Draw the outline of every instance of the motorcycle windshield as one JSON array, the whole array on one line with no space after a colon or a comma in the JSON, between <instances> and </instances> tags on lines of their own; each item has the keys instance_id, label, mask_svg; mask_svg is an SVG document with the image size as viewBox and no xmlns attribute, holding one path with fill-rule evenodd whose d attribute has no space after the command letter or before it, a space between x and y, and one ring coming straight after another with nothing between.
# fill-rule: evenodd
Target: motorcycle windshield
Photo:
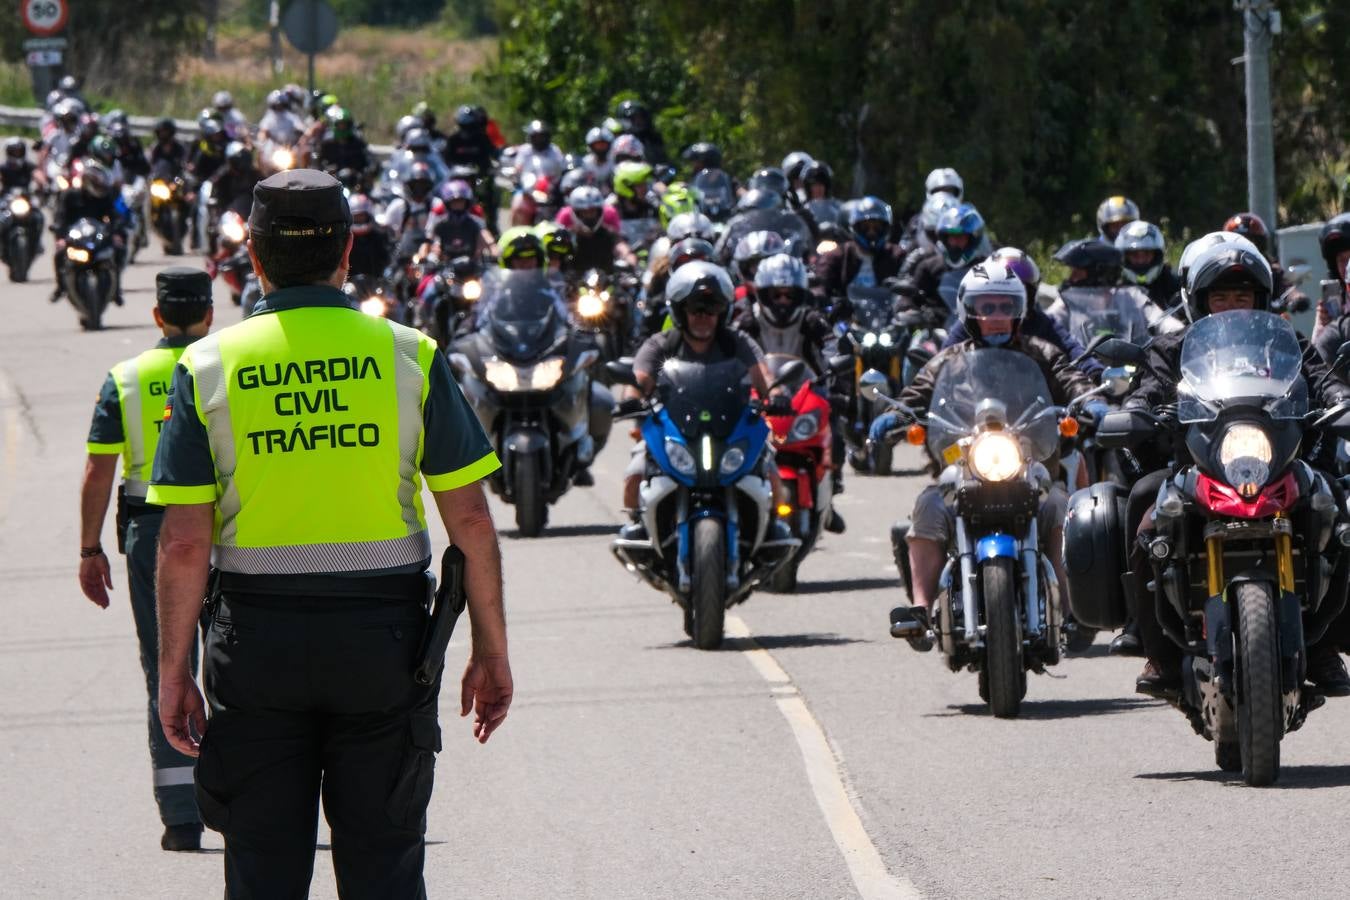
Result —
<instances>
[{"instance_id":1,"label":"motorcycle windshield","mask_svg":"<svg viewBox=\"0 0 1350 900\"><path fill-rule=\"evenodd\" d=\"M765 362L769 372L769 379L770 383L776 382L783 373L789 363L801 361L800 357L791 354L781 353L772 353L765 356ZM811 377L812 373L808 366L803 365L796 377L784 381L783 385L795 395L803 383Z\"/></svg>"},{"instance_id":2,"label":"motorcycle windshield","mask_svg":"<svg viewBox=\"0 0 1350 900\"><path fill-rule=\"evenodd\" d=\"M652 243L661 234L661 227L658 219L650 218L622 219L620 232L624 241L635 251Z\"/></svg>"},{"instance_id":3,"label":"motorcycle windshield","mask_svg":"<svg viewBox=\"0 0 1350 900\"><path fill-rule=\"evenodd\" d=\"M1267 312L1252 310L1234 310L1204 317L1191 326L1184 338L1180 365L1182 381L1178 388L1178 417L1184 423L1215 420L1226 402L1239 399L1262 401L1262 407L1274 419L1302 418L1308 412L1308 391L1302 376L1302 353L1294 327L1283 318Z\"/></svg>"},{"instance_id":4,"label":"motorcycle windshield","mask_svg":"<svg viewBox=\"0 0 1350 900\"><path fill-rule=\"evenodd\" d=\"M657 395L672 423L690 442L705 434L717 439L726 439L734 430L749 400L749 386L746 380L747 371L743 363L735 359L709 363L670 359L663 366L657 381Z\"/></svg>"},{"instance_id":5,"label":"motorcycle windshield","mask_svg":"<svg viewBox=\"0 0 1350 900\"><path fill-rule=\"evenodd\" d=\"M964 276L970 267L965 265L957 268L947 270L940 278L938 288L938 294L953 315L957 313L957 299L959 286Z\"/></svg>"},{"instance_id":6,"label":"motorcycle windshield","mask_svg":"<svg viewBox=\"0 0 1350 900\"><path fill-rule=\"evenodd\" d=\"M843 213L842 204L832 198L820 198L808 202L806 206L818 225L824 225L828 223L833 223L843 226L847 224Z\"/></svg>"},{"instance_id":7,"label":"motorcycle windshield","mask_svg":"<svg viewBox=\"0 0 1350 900\"><path fill-rule=\"evenodd\" d=\"M757 210L738 215L730 221L719 245L727 258L730 258L740 240L750 233L758 231L772 231L780 235L789 246L789 252L799 256L807 249L814 249L810 230L801 218L794 213L782 210Z\"/></svg>"},{"instance_id":8,"label":"motorcycle windshield","mask_svg":"<svg viewBox=\"0 0 1350 900\"><path fill-rule=\"evenodd\" d=\"M893 295L888 289L850 285L847 290L847 296L853 308L853 321L860 328L869 333L878 333L886 330L892 322L894 306Z\"/></svg>"},{"instance_id":9,"label":"motorcycle windshield","mask_svg":"<svg viewBox=\"0 0 1350 900\"><path fill-rule=\"evenodd\" d=\"M1148 323L1139 306L1124 292L1111 287L1069 287L1061 289L1060 296L1066 309L1070 333L1084 348L1099 335L1108 334L1141 345L1149 340Z\"/></svg>"},{"instance_id":10,"label":"motorcycle windshield","mask_svg":"<svg viewBox=\"0 0 1350 900\"><path fill-rule=\"evenodd\" d=\"M497 353L504 358L525 362L543 355L554 343L561 323L557 314L559 297L542 270L495 271L502 273L498 278L484 280L484 300L488 302L487 313L488 330ZM489 286L493 296L487 297Z\"/></svg>"},{"instance_id":11,"label":"motorcycle windshield","mask_svg":"<svg viewBox=\"0 0 1350 900\"><path fill-rule=\"evenodd\" d=\"M1017 434L1034 460L1045 460L1057 452L1059 444L1058 417L1044 412L1054 406L1052 396L1040 367L1028 356L1015 350L984 348L953 356L941 367L934 387L927 424L927 447L935 458L950 461L950 450L961 440L975 433L978 425L989 420L991 409L1002 403L1004 430Z\"/></svg>"},{"instance_id":12,"label":"motorcycle windshield","mask_svg":"<svg viewBox=\"0 0 1350 900\"><path fill-rule=\"evenodd\" d=\"M698 191L701 198L701 207L711 215L715 213L721 215L733 207L733 186L729 175L720 170L704 170L695 177L692 186Z\"/></svg>"}]
</instances>

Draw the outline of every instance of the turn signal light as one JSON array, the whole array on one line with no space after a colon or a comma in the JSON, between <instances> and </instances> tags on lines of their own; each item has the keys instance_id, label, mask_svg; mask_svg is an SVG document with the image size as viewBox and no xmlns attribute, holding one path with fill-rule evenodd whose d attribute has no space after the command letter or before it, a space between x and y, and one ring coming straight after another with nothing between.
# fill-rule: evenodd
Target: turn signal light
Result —
<instances>
[{"instance_id":1,"label":"turn signal light","mask_svg":"<svg viewBox=\"0 0 1350 900\"><path fill-rule=\"evenodd\" d=\"M1077 419L1073 417L1068 417L1060 420L1059 425L1059 431L1062 436L1067 437L1075 437L1079 432L1079 423Z\"/></svg>"},{"instance_id":2,"label":"turn signal light","mask_svg":"<svg viewBox=\"0 0 1350 900\"><path fill-rule=\"evenodd\" d=\"M791 516L793 509L790 504L783 503L777 505L777 513L779 517L784 518Z\"/></svg>"},{"instance_id":3,"label":"turn signal light","mask_svg":"<svg viewBox=\"0 0 1350 900\"><path fill-rule=\"evenodd\" d=\"M913 424L906 431L906 440L908 444L916 446L921 446L925 443L926 437L926 430L923 425Z\"/></svg>"}]
</instances>

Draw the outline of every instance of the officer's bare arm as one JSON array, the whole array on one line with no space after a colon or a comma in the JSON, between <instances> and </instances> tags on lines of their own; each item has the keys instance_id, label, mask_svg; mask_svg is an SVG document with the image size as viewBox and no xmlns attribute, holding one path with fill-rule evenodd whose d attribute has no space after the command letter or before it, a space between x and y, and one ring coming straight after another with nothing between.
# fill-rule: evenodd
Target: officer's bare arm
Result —
<instances>
[{"instance_id":1,"label":"officer's bare arm","mask_svg":"<svg viewBox=\"0 0 1350 900\"><path fill-rule=\"evenodd\" d=\"M188 662L205 593L212 541L214 503L171 505L166 508L159 538L156 588L159 631L159 661L161 674L188 674Z\"/></svg>"},{"instance_id":2,"label":"officer's bare arm","mask_svg":"<svg viewBox=\"0 0 1350 900\"><path fill-rule=\"evenodd\" d=\"M88 454L81 494L81 547L92 547L99 544L120 456L112 454Z\"/></svg>"},{"instance_id":3,"label":"officer's bare arm","mask_svg":"<svg viewBox=\"0 0 1350 900\"><path fill-rule=\"evenodd\" d=\"M439 512L451 541L462 550L466 558L465 584L472 627L473 654L484 656L504 656L507 652L506 629L504 615L500 549L487 501L480 482L449 491L433 492Z\"/></svg>"}]
</instances>

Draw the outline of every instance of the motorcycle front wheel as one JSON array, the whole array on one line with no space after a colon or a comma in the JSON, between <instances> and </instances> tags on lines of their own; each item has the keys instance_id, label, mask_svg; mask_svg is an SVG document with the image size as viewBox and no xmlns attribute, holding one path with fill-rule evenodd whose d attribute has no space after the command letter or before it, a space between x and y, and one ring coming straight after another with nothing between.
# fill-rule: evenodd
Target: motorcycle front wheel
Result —
<instances>
[{"instance_id":1,"label":"motorcycle front wheel","mask_svg":"<svg viewBox=\"0 0 1350 900\"><path fill-rule=\"evenodd\" d=\"M526 453L518 456L515 461L514 488L515 517L518 529L522 537L535 537L542 533L547 521L547 506L544 496L539 457L537 453Z\"/></svg>"},{"instance_id":2,"label":"motorcycle front wheel","mask_svg":"<svg viewBox=\"0 0 1350 900\"><path fill-rule=\"evenodd\" d=\"M1239 650L1237 721L1242 773L1247 784L1253 786L1267 786L1277 781L1280 765L1280 744L1283 732L1283 707L1281 687L1281 655L1275 605L1271 585L1248 581L1235 587Z\"/></svg>"},{"instance_id":3,"label":"motorcycle front wheel","mask_svg":"<svg viewBox=\"0 0 1350 900\"><path fill-rule=\"evenodd\" d=\"M690 556L692 589L690 603L693 616L693 639L698 649L709 650L720 648L724 634L726 578L726 549L724 528L720 519L705 517L697 521L692 531L693 546Z\"/></svg>"},{"instance_id":4,"label":"motorcycle front wheel","mask_svg":"<svg viewBox=\"0 0 1350 900\"><path fill-rule=\"evenodd\" d=\"M984 672L990 709L995 717L1012 718L1018 716L1026 685L1023 661L1021 625L1019 620L1012 559L994 557L981 564L980 577L986 624Z\"/></svg>"}]
</instances>

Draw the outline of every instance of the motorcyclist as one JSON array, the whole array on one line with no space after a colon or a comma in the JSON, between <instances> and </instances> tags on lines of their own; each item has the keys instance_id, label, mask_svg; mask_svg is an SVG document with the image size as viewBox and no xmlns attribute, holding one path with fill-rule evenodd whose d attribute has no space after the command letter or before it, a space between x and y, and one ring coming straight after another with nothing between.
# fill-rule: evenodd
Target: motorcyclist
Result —
<instances>
[{"instance_id":1,"label":"motorcyclist","mask_svg":"<svg viewBox=\"0 0 1350 900\"><path fill-rule=\"evenodd\" d=\"M585 134L585 143L588 149L582 160L582 166L591 176L596 184L608 184L613 175L613 164L610 159L610 151L614 142L614 135L602 127L593 127Z\"/></svg>"},{"instance_id":2,"label":"motorcyclist","mask_svg":"<svg viewBox=\"0 0 1350 900\"><path fill-rule=\"evenodd\" d=\"M954 168L935 168L925 178L925 193L928 198L940 193L945 193L959 203L964 199L964 181Z\"/></svg>"},{"instance_id":3,"label":"motorcyclist","mask_svg":"<svg viewBox=\"0 0 1350 900\"><path fill-rule=\"evenodd\" d=\"M332 173L346 168L365 175L373 171L375 166L366 143L356 132L354 122L348 110L340 106L330 108L326 113L328 128L319 146L317 159L319 168Z\"/></svg>"},{"instance_id":4,"label":"motorcyclist","mask_svg":"<svg viewBox=\"0 0 1350 900\"><path fill-rule=\"evenodd\" d=\"M557 222L573 233L575 244L573 263L578 270L598 269L608 272L613 272L616 259L636 268L636 256L620 234L620 221L617 210L607 204L599 189L591 185L581 185L568 194L567 204L557 217Z\"/></svg>"},{"instance_id":5,"label":"motorcyclist","mask_svg":"<svg viewBox=\"0 0 1350 900\"><path fill-rule=\"evenodd\" d=\"M450 167L465 166L474 168L480 177L485 177L491 170L501 153L488 136L486 115L480 115L477 108L464 104L457 109L454 117L455 129L445 137L444 159Z\"/></svg>"},{"instance_id":6,"label":"motorcyclist","mask_svg":"<svg viewBox=\"0 0 1350 900\"><path fill-rule=\"evenodd\" d=\"M212 176L225 162L225 150L231 143L220 122L213 118L199 119L200 137L190 153L187 165L187 171L197 185L204 182Z\"/></svg>"},{"instance_id":7,"label":"motorcyclist","mask_svg":"<svg viewBox=\"0 0 1350 900\"><path fill-rule=\"evenodd\" d=\"M211 203L220 213L234 208L246 221L252 208L253 189L263 176L254 162L253 150L241 142L235 141L229 144L226 151L226 165L215 173L210 179L213 185Z\"/></svg>"},{"instance_id":8,"label":"motorcyclist","mask_svg":"<svg viewBox=\"0 0 1350 900\"><path fill-rule=\"evenodd\" d=\"M648 219L657 217L656 204L651 192L652 166L648 163L625 161L616 164L613 179L613 193L608 201L617 211L621 220L632 219Z\"/></svg>"},{"instance_id":9,"label":"motorcyclist","mask_svg":"<svg viewBox=\"0 0 1350 900\"><path fill-rule=\"evenodd\" d=\"M402 195L391 202L385 212L386 225L396 242L411 231L425 231L432 204L432 191L436 179L431 167L427 162L418 161L411 164L404 184Z\"/></svg>"},{"instance_id":10,"label":"motorcyclist","mask_svg":"<svg viewBox=\"0 0 1350 900\"><path fill-rule=\"evenodd\" d=\"M615 115L622 125L623 133L630 134L640 140L645 152L645 160L654 164L663 165L669 162L664 140L656 130L649 111L640 100L625 100L619 104L615 111Z\"/></svg>"},{"instance_id":11,"label":"motorcyclist","mask_svg":"<svg viewBox=\"0 0 1350 900\"><path fill-rule=\"evenodd\" d=\"M150 177L150 164L141 142L132 134L124 116L120 119L111 116L107 129L107 138L113 144L114 158L126 179L133 180L139 177Z\"/></svg>"},{"instance_id":12,"label":"motorcyclist","mask_svg":"<svg viewBox=\"0 0 1350 900\"><path fill-rule=\"evenodd\" d=\"M27 146L23 138L11 137L5 140L5 156L0 165L0 194L7 194L12 191L30 192L36 167L27 157Z\"/></svg>"},{"instance_id":13,"label":"motorcyclist","mask_svg":"<svg viewBox=\"0 0 1350 900\"><path fill-rule=\"evenodd\" d=\"M815 263L818 276L817 292L822 303L831 307L831 321L845 321L853 314L847 298L848 287L853 284L863 287L875 287L900 274L905 258L904 249L890 239L893 217L890 205L874 196L866 196L854 205L849 214L849 230L853 239L820 256Z\"/></svg>"},{"instance_id":14,"label":"motorcyclist","mask_svg":"<svg viewBox=\"0 0 1350 900\"><path fill-rule=\"evenodd\" d=\"M811 160L800 169L801 190L803 197L803 205L809 210L818 227L822 229L829 225L847 227L847 218L844 214L842 204L831 194L833 177L832 168L826 163L819 160Z\"/></svg>"},{"instance_id":15,"label":"motorcyclist","mask_svg":"<svg viewBox=\"0 0 1350 900\"><path fill-rule=\"evenodd\" d=\"M687 237L674 242L649 270L644 285L644 296L642 316L639 326L639 336L641 341L667 328L668 312L665 302L665 290L671 275L686 263L696 261L715 262L715 252L712 242L691 232Z\"/></svg>"},{"instance_id":16,"label":"motorcyclist","mask_svg":"<svg viewBox=\"0 0 1350 900\"><path fill-rule=\"evenodd\" d=\"M1347 302L1347 267L1350 263L1350 211L1335 216L1329 219L1319 233L1319 247L1326 266L1326 276L1339 281L1338 302L1319 301L1313 341L1318 353L1323 360L1329 363L1333 362L1340 346L1350 339L1350 306Z\"/></svg>"},{"instance_id":17,"label":"motorcyclist","mask_svg":"<svg viewBox=\"0 0 1350 900\"><path fill-rule=\"evenodd\" d=\"M432 250L438 259L445 261L463 256L469 256L478 259L497 253L495 243L483 220L471 212L474 201L472 189L464 180L456 179L446 185L441 200L440 211L430 229L429 242L424 246L420 256Z\"/></svg>"},{"instance_id":18,"label":"motorcyclist","mask_svg":"<svg viewBox=\"0 0 1350 900\"><path fill-rule=\"evenodd\" d=\"M610 151L610 162L614 167L623 162L644 163L649 162L646 156L646 150L641 140L631 134L618 134Z\"/></svg>"},{"instance_id":19,"label":"motorcyclist","mask_svg":"<svg viewBox=\"0 0 1350 900\"><path fill-rule=\"evenodd\" d=\"M633 357L633 370L639 395L647 398L655 390L659 373L666 361L674 359L707 364L735 359L743 365L757 394L769 399L769 409L775 414L791 414L790 399L784 395L771 397L769 372L761 349L752 339L730 327L732 284L725 270L710 262L688 262L674 274L667 285L666 298L674 328L648 338ZM647 457L645 442L637 441L624 475L623 506L633 520L620 531L623 537L636 540L648 539L639 515L641 484L646 475ZM778 489L777 470L767 465L767 474Z\"/></svg>"},{"instance_id":20,"label":"motorcyclist","mask_svg":"<svg viewBox=\"0 0 1350 900\"><path fill-rule=\"evenodd\" d=\"M898 275L884 284L901 296L900 308L914 314L915 324L933 328L952 324L958 317L955 307L955 296L961 280L966 272L988 256L992 249L983 218L973 204L963 202L953 206L946 206L939 215L936 230L936 242L930 251L918 247L906 257ZM946 196L945 192L935 192L935 196Z\"/></svg>"},{"instance_id":21,"label":"motorcyclist","mask_svg":"<svg viewBox=\"0 0 1350 900\"><path fill-rule=\"evenodd\" d=\"M546 252L547 268L552 272L557 272L569 278L580 271L575 264L576 238L574 233L556 222L547 222L535 227Z\"/></svg>"},{"instance_id":22,"label":"motorcyclist","mask_svg":"<svg viewBox=\"0 0 1350 900\"><path fill-rule=\"evenodd\" d=\"M53 187L47 184L47 171L49 162L67 163L72 145L79 135L80 120L83 109L77 102L69 98L63 98L55 104L52 110L52 122L50 127L42 132L41 145L38 149L36 179L43 187Z\"/></svg>"},{"instance_id":23,"label":"motorcyclist","mask_svg":"<svg viewBox=\"0 0 1350 900\"><path fill-rule=\"evenodd\" d=\"M391 262L390 242L386 233L376 220L373 204L367 195L360 193L350 196L349 204L352 220L351 226L352 244L349 256L349 277L364 276L373 279L381 278Z\"/></svg>"},{"instance_id":24,"label":"motorcyclist","mask_svg":"<svg viewBox=\"0 0 1350 900\"><path fill-rule=\"evenodd\" d=\"M226 133L230 139L247 143L249 139L249 130L248 123L244 115L236 108L232 94L224 89L213 94L212 107L215 117L220 121Z\"/></svg>"},{"instance_id":25,"label":"motorcyclist","mask_svg":"<svg viewBox=\"0 0 1350 900\"><path fill-rule=\"evenodd\" d=\"M924 244L931 246L935 239L936 214L940 213L947 205L958 205L964 198L964 181L954 168L938 168L930 171L925 180L925 201L919 212L913 215L906 224L900 239L901 244L908 250Z\"/></svg>"},{"instance_id":26,"label":"motorcyclist","mask_svg":"<svg viewBox=\"0 0 1350 900\"><path fill-rule=\"evenodd\" d=\"M1121 284L1143 289L1158 308L1166 310L1172 307L1181 288L1181 281L1165 259L1166 246L1164 237L1157 225L1141 220L1136 220L1123 226L1115 238L1114 245L1122 255Z\"/></svg>"},{"instance_id":27,"label":"motorcyclist","mask_svg":"<svg viewBox=\"0 0 1350 900\"><path fill-rule=\"evenodd\" d=\"M1027 309L1026 287L1006 264L988 260L972 266L962 279L957 292L957 313L971 337L936 354L900 394L899 400L920 415L928 411L940 370L954 357L985 347L1002 347L1025 354L1038 364L1050 389L1052 403L1061 406L1093 389L1092 383L1056 346L1021 330ZM939 579L953 535L954 514L944 501L937 484L927 486L916 499L908 541L914 600L913 607L899 607L891 612L891 623L916 622L921 626L918 636L908 639L915 650L930 651L933 643L926 636L930 610L938 599ZM1059 572L1063 529L1068 496L1060 482L1054 481L1038 512L1040 543ZM874 420L868 440L896 443L901 431L898 418L888 414Z\"/></svg>"},{"instance_id":28,"label":"motorcyclist","mask_svg":"<svg viewBox=\"0 0 1350 900\"><path fill-rule=\"evenodd\" d=\"M1093 238L1069 241L1055 253L1054 259L1068 268L1068 275L1060 286L1061 291L1070 288L1113 288L1115 301L1122 303L1140 321L1139 329L1162 333L1181 330L1182 323L1149 298L1147 293L1132 286L1121 287L1122 253L1115 245ZM1047 312L1063 326L1067 326L1069 312L1062 299L1051 304Z\"/></svg>"},{"instance_id":29,"label":"motorcyclist","mask_svg":"<svg viewBox=\"0 0 1350 900\"><path fill-rule=\"evenodd\" d=\"M304 124L291 108L291 97L281 90L272 90L267 97L267 110L260 119L258 127L257 140L260 145L268 142L283 146L291 147L297 144L304 131Z\"/></svg>"},{"instance_id":30,"label":"motorcyclist","mask_svg":"<svg viewBox=\"0 0 1350 900\"><path fill-rule=\"evenodd\" d=\"M564 169L564 155L560 148L552 142L552 128L542 120L532 120L524 130L526 142L518 146L515 157L515 164L523 182L528 175L544 175L552 180L560 177Z\"/></svg>"},{"instance_id":31,"label":"motorcyclist","mask_svg":"<svg viewBox=\"0 0 1350 900\"><path fill-rule=\"evenodd\" d=\"M786 252L786 243L777 232L765 230L749 232L737 242L732 255L731 271L735 285L734 299L735 305L734 313L738 313L755 300L755 278L759 266L764 259L770 256Z\"/></svg>"},{"instance_id":32,"label":"motorcyclist","mask_svg":"<svg viewBox=\"0 0 1350 900\"><path fill-rule=\"evenodd\" d=\"M1137 204L1122 195L1113 195L1105 200L1099 205L1096 215L1098 235L1104 243L1113 244L1120 230L1129 223L1140 219L1140 212Z\"/></svg>"},{"instance_id":33,"label":"motorcyclist","mask_svg":"<svg viewBox=\"0 0 1350 900\"><path fill-rule=\"evenodd\" d=\"M172 178L183 174L187 162L188 154L187 147L176 138L177 130L176 122L171 118L165 117L157 120L154 131L156 140L149 152L151 168L156 177Z\"/></svg>"},{"instance_id":34,"label":"motorcyclist","mask_svg":"<svg viewBox=\"0 0 1350 900\"><path fill-rule=\"evenodd\" d=\"M1256 245L1271 267L1273 280L1272 311L1283 314L1306 311L1312 305L1309 297L1298 289L1297 284L1289 280L1274 248L1269 230L1261 217L1251 212L1243 212L1234 215L1225 221L1222 231L1240 234Z\"/></svg>"},{"instance_id":35,"label":"motorcyclist","mask_svg":"<svg viewBox=\"0 0 1350 900\"><path fill-rule=\"evenodd\" d=\"M419 101L412 110L412 115L420 120L427 131L436 149L443 154L449 137L446 133L436 128L437 116L427 101Z\"/></svg>"},{"instance_id":36,"label":"motorcyclist","mask_svg":"<svg viewBox=\"0 0 1350 900\"><path fill-rule=\"evenodd\" d=\"M1255 246L1246 242L1218 243L1201 252L1188 269L1184 294L1187 316L1193 322L1207 315L1236 310L1269 310L1273 281L1269 264ZM1137 692L1158 697L1174 696L1181 686L1181 650L1158 625L1155 593L1147 587L1154 574L1143 547L1153 534L1151 501L1170 470L1166 469L1141 478L1132 488L1127 508L1149 502L1136 527L1140 540L1129 545L1140 632L1147 660L1136 682ZM1148 346L1148 365L1143 368L1137 386L1123 406L1162 413L1177 404L1177 386L1182 380L1180 364L1186 330L1156 337ZM1343 629L1335 621L1319 644L1308 648L1306 678L1329 696L1350 696L1350 677L1335 647ZM1327 409L1350 398L1350 386L1334 375L1300 335L1303 358L1303 380ZM1334 590L1345 591L1347 579L1343 573L1330 579ZM1135 524L1127 514L1127 534ZM1329 595L1325 602L1336 602Z\"/></svg>"},{"instance_id":37,"label":"motorcyclist","mask_svg":"<svg viewBox=\"0 0 1350 900\"><path fill-rule=\"evenodd\" d=\"M90 156L90 145L93 140L100 136L101 118L97 112L85 112L80 116L78 128L69 146L68 161L72 161Z\"/></svg>"},{"instance_id":38,"label":"motorcyclist","mask_svg":"<svg viewBox=\"0 0 1350 900\"><path fill-rule=\"evenodd\" d=\"M110 173L99 161L91 159L83 167L78 187L70 187L60 193L56 206L56 211L51 227L57 238L53 255L55 287L50 299L53 303L59 301L64 294L64 271L67 264L65 234L77 220L86 218L97 219L109 224L117 258L115 269L116 287L114 302L119 306L123 304L120 273L125 261L125 219L118 210Z\"/></svg>"},{"instance_id":39,"label":"motorcyclist","mask_svg":"<svg viewBox=\"0 0 1350 900\"><path fill-rule=\"evenodd\" d=\"M798 150L787 153L779 167L787 178L789 189L796 199L796 203L801 204L805 203L806 199L802 178L803 169L815 160L805 151Z\"/></svg>"}]
</instances>

